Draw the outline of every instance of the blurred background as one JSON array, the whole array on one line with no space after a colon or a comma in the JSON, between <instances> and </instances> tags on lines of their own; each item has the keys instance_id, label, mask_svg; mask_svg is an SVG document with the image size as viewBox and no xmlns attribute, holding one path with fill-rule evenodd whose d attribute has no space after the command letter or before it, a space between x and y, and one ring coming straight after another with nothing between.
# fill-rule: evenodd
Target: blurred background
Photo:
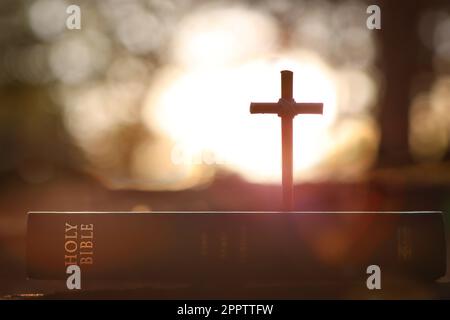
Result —
<instances>
[{"instance_id":1,"label":"blurred background","mask_svg":"<svg viewBox=\"0 0 450 320\"><path fill-rule=\"evenodd\" d=\"M139 211L166 210L274 210L280 209L281 153L280 119L274 115L249 115L250 102L277 101L280 95L280 69L294 70L294 97L297 101L324 102L324 116L298 116L294 122L296 210L450 210L450 2L442 0L416 1L374 1L248 0L244 1L138 0L67 1L63 0L2 0L0 4L0 294L33 291L33 282L25 282L24 244L26 229L26 212L32 210L116 210ZM368 30L366 7L375 3L381 7L381 30ZM72 4L81 7L81 30L66 28L67 7Z\"/></svg>"}]
</instances>

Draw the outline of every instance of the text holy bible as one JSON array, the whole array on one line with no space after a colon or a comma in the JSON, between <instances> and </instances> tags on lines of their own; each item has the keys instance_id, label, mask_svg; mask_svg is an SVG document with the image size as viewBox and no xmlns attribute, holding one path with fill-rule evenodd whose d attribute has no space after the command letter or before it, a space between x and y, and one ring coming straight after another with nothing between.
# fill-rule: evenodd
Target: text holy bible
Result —
<instances>
[{"instance_id":1,"label":"text holy bible","mask_svg":"<svg viewBox=\"0 0 450 320\"><path fill-rule=\"evenodd\" d=\"M369 265L378 265L383 273L423 280L434 280L446 273L446 247L442 212L381 212L377 213L351 212L291 212L287 213L271 212L122 212L30 212L28 216L27 265L28 277L39 279L61 279L67 277L66 267L76 263L81 269L83 279L138 279L154 281L160 283L184 283L233 282L254 284L261 283L299 283L321 279L346 280L367 277L366 270Z\"/></svg>"}]
</instances>

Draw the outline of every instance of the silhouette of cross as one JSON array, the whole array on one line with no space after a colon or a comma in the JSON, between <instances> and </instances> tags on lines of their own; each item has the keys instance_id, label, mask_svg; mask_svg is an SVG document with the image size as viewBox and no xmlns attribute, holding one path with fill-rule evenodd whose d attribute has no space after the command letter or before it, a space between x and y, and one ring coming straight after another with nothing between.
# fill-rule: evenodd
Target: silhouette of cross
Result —
<instances>
[{"instance_id":1,"label":"silhouette of cross","mask_svg":"<svg viewBox=\"0 0 450 320\"><path fill-rule=\"evenodd\" d=\"M299 114L323 114L323 103L296 103L293 97L293 72L288 70L283 70L281 73L281 97L277 103L250 103L250 114L266 113L277 114L281 118L282 140L282 178L283 200L283 211L293 211L293 123L293 118Z\"/></svg>"}]
</instances>

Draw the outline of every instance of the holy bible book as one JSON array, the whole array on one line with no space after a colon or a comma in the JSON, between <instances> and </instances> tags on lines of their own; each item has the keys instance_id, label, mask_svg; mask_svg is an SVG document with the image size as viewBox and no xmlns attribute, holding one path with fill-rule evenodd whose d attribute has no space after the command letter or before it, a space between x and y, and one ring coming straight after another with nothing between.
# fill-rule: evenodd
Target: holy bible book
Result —
<instances>
[{"instance_id":1,"label":"holy bible book","mask_svg":"<svg viewBox=\"0 0 450 320\"><path fill-rule=\"evenodd\" d=\"M446 273L446 247L442 212L289 212L90 212L29 212L28 217L27 258L27 270L29 278L44 279L62 279L67 277L66 267L73 264L80 266L83 280L90 279L142 279L163 283L215 283L219 282L247 284L282 283L299 283L321 279L343 280L367 278L367 266L378 265L383 275L387 274L423 280L435 280Z\"/></svg>"}]
</instances>

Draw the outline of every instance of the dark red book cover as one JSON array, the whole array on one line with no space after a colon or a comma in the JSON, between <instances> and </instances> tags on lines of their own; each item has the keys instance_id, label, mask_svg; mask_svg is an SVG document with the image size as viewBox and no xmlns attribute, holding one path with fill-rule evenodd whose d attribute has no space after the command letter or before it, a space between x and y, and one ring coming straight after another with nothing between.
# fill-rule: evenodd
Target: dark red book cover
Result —
<instances>
[{"instance_id":1,"label":"dark red book cover","mask_svg":"<svg viewBox=\"0 0 450 320\"><path fill-rule=\"evenodd\" d=\"M367 277L366 270L369 265L378 265L384 273L429 280L437 279L446 273L446 247L442 212L293 212L289 213L271 212L160 212L29 212L28 217L27 256L27 269L29 278L46 279L66 278L66 267L71 264L80 265L83 279L145 279L158 282L177 283L204 283L210 281L249 283L299 283L316 279L354 279Z\"/></svg>"}]
</instances>

